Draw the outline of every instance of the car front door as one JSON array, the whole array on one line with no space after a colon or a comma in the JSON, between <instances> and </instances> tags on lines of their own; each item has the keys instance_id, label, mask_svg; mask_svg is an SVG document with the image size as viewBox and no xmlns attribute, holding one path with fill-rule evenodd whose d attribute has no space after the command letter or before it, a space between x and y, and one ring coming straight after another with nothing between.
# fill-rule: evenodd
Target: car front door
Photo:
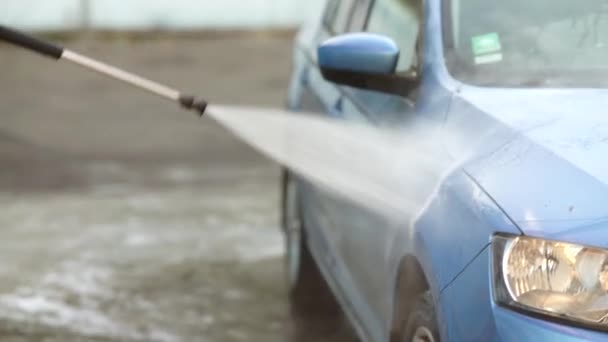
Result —
<instances>
[{"instance_id":1,"label":"car front door","mask_svg":"<svg viewBox=\"0 0 608 342\"><path fill-rule=\"evenodd\" d=\"M400 221L385 217L365 207L334 196L332 203L328 204L329 219L335 225L339 264L344 266L346 275L340 278L347 283L341 284L357 314L375 340L385 340L386 327L392 316L392 292L394 285L390 276L391 272L389 260L391 245L407 220L405 215ZM366 31L383 35L391 38L399 45L401 53L397 69L397 73L406 73L419 72L421 26L422 28L422 0L375 0L364 22ZM405 97L347 87L339 87L342 94L340 116L346 120L360 122L371 125L397 129L407 127L417 120L416 113L417 89Z\"/></svg>"},{"instance_id":2,"label":"car front door","mask_svg":"<svg viewBox=\"0 0 608 342\"><path fill-rule=\"evenodd\" d=\"M327 3L322 27L317 34L313 44L308 51L309 67L306 73L305 91L309 93L308 100L302 101L301 106L302 110L338 118L343 116L343 93L339 86L324 79L316 63L316 48L329 38L351 31L351 23L362 27L365 20L365 13L361 14L360 5L371 0L331 0ZM303 182L302 190L306 199L303 203L304 220L312 251L332 286L341 293L347 293L344 289L337 287L338 284L349 284L350 282L343 279L346 275L346 268L338 256L338 250L340 231L332 219L335 201L333 195L325 189L308 182ZM357 22L354 18L359 18Z\"/></svg>"}]
</instances>

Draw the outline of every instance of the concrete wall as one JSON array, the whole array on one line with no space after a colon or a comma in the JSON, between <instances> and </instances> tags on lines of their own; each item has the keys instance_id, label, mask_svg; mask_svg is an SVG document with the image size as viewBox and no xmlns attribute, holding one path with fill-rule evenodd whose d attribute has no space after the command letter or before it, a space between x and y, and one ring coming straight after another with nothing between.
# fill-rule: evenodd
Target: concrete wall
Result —
<instances>
[{"instance_id":1,"label":"concrete wall","mask_svg":"<svg viewBox=\"0 0 608 342\"><path fill-rule=\"evenodd\" d=\"M326 0L2 0L2 6L0 13L0 23L31 30L44 29L72 29L87 25L96 28L119 29L146 29L155 28L180 29L289 27L298 25L319 11Z\"/></svg>"}]
</instances>

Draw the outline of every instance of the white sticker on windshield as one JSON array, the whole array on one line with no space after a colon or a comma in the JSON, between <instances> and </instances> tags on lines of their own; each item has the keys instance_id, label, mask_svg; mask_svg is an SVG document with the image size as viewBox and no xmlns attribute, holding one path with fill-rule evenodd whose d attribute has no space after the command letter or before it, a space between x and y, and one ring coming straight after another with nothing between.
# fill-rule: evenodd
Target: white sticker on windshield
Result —
<instances>
[{"instance_id":1,"label":"white sticker on windshield","mask_svg":"<svg viewBox=\"0 0 608 342\"><path fill-rule=\"evenodd\" d=\"M476 56L475 59L475 64L484 64L497 63L502 61L503 59L503 54L501 53L494 53L496 54L492 54L480 56Z\"/></svg>"}]
</instances>

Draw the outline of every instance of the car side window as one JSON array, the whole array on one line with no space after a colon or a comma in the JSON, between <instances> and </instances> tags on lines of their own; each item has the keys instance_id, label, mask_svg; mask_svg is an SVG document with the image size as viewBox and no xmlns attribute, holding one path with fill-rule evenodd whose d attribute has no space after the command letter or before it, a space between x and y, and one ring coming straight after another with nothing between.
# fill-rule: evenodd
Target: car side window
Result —
<instances>
[{"instance_id":1,"label":"car side window","mask_svg":"<svg viewBox=\"0 0 608 342\"><path fill-rule=\"evenodd\" d=\"M339 0L328 0L325 9L323 17L323 24L327 30L333 30L333 24L336 17L339 6L341 1Z\"/></svg>"},{"instance_id":2,"label":"car side window","mask_svg":"<svg viewBox=\"0 0 608 342\"><path fill-rule=\"evenodd\" d=\"M400 49L400 57L397 68L397 72L406 72L410 70L414 70L419 66L418 55L418 46L422 24L422 0L376 0L371 12L368 23L367 31L373 33L381 34L393 39L398 45Z\"/></svg>"},{"instance_id":3,"label":"car side window","mask_svg":"<svg viewBox=\"0 0 608 342\"><path fill-rule=\"evenodd\" d=\"M366 26L370 7L372 0L357 0L354 7L352 11L351 17L348 30L350 32L359 32L363 30Z\"/></svg>"},{"instance_id":4,"label":"car side window","mask_svg":"<svg viewBox=\"0 0 608 342\"><path fill-rule=\"evenodd\" d=\"M329 0L324 17L324 24L328 31L335 35L338 35L346 32L349 24L353 8L357 0Z\"/></svg>"}]
</instances>

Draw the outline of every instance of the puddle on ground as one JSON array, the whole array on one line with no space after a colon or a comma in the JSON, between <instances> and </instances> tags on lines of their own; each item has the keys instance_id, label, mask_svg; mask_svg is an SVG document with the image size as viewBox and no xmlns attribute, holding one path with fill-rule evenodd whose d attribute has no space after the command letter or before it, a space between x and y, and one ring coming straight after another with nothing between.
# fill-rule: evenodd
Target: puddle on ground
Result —
<instances>
[{"instance_id":1,"label":"puddle on ground","mask_svg":"<svg viewBox=\"0 0 608 342\"><path fill-rule=\"evenodd\" d=\"M0 241L0 259L12 261L0 266L0 332L3 341L223 341L300 341L321 340L322 336L301 335L289 316L283 271L283 242L278 226L278 175L275 169L214 172L202 175L186 165L161 168L149 172L151 178L168 179L174 184L153 186L118 181L114 176L122 173L126 180L134 171L123 165L107 164L85 168L89 175L109 174L114 183L94 182L95 186L84 189L20 194L0 193L2 237Z\"/></svg>"}]
</instances>

